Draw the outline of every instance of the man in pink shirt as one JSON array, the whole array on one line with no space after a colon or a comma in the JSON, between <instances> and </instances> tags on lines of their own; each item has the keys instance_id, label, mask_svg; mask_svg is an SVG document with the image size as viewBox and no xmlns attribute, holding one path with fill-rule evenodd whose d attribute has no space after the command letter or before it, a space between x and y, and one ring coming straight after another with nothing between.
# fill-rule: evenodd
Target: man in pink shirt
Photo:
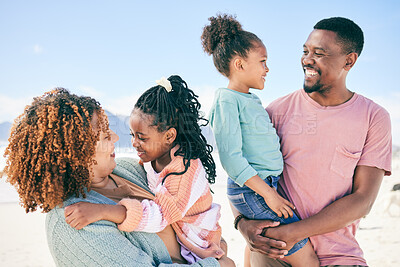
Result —
<instances>
[{"instance_id":1,"label":"man in pink shirt","mask_svg":"<svg viewBox=\"0 0 400 267\"><path fill-rule=\"evenodd\" d=\"M368 214L376 198L384 175L390 175L392 150L390 117L387 111L372 101L346 88L346 77L360 55L363 47L363 32L355 23L348 19L336 17L322 20L316 24L304 45L301 62L305 75L303 89L294 92L271 103L267 110L280 138L284 164L283 179L280 180L281 191L296 207L296 211L302 220L291 224L278 226L270 221L252 221L242 217L234 210L236 217L235 224L247 240L252 251L250 254L251 266L290 266L283 261L274 259L281 258L290 247L300 240L309 237L322 266L367 266L363 253L355 238L360 218Z\"/></svg>"}]
</instances>

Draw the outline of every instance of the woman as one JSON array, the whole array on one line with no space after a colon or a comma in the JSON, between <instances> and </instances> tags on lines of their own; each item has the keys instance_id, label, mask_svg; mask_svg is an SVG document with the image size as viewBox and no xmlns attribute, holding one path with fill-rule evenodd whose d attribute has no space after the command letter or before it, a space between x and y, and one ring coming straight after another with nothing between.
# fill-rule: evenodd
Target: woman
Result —
<instances>
[{"instance_id":1,"label":"woman","mask_svg":"<svg viewBox=\"0 0 400 267\"><path fill-rule=\"evenodd\" d=\"M112 200L116 200L127 190L132 190L139 198L150 198L154 197L150 192L145 181L145 171L134 159L115 160L114 145L119 137L109 129L107 117L97 101L89 97L79 97L62 88L57 88L34 99L32 104L26 107L24 113L17 118L12 128L8 146L5 153L7 160L5 171L9 182L16 187L22 204L27 212L32 212L39 208L48 213L46 220L47 238L51 253L58 266L180 266L172 263L170 252L176 262L180 261L175 252L178 246L173 231L168 229L159 235L139 232L122 232L118 230L117 225L108 221L99 221L89 225L80 231L69 226L64 219L64 207L82 201L104 204L117 204ZM192 266L227 266L233 263L225 259L205 258Z\"/></svg>"}]
</instances>

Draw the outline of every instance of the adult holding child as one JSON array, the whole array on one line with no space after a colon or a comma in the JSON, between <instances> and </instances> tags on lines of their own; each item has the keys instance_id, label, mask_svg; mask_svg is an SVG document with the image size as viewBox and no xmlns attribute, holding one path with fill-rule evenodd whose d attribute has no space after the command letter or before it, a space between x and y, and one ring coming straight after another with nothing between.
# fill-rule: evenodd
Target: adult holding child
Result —
<instances>
[{"instance_id":1,"label":"adult holding child","mask_svg":"<svg viewBox=\"0 0 400 267\"><path fill-rule=\"evenodd\" d=\"M17 118L13 126L5 155L7 159L5 170L9 182L16 187L22 204L27 212L32 212L39 208L48 213L46 219L46 228L49 247L57 266L180 266L179 262L185 262L180 255L180 248L172 228L168 227L160 234L137 232L124 232L119 230L116 224L106 220L93 223L80 230L75 229L66 223L63 208L80 201L85 201L93 203L114 205L127 191L138 199L150 199L155 198L146 182L144 169L136 160L126 158L115 160L114 145L119 137L109 129L108 121L103 109L97 101L89 97L77 96L60 87L33 100L32 104L26 107L24 113ZM214 258L201 259L191 266L232 266L232 261L223 256L219 261Z\"/></svg>"},{"instance_id":2,"label":"adult holding child","mask_svg":"<svg viewBox=\"0 0 400 267\"><path fill-rule=\"evenodd\" d=\"M227 88L220 88L216 91L213 105L210 112L210 121L214 134L222 166L229 176L227 184L228 197L232 205L245 217L260 220L273 220L287 225L300 219L292 212L295 208L293 204L279 195L276 189L283 167L283 161L278 137L267 113L262 105L260 100L250 89L262 90L268 72L267 61L268 57L266 48L262 41L253 33L243 30L241 24L232 16L224 14L209 18L210 24L203 28L202 41L205 52L213 56L214 63L218 71L230 80ZM296 243L288 252L285 259L295 266L301 266L308 267L319 266L319 262L308 239L304 238Z\"/></svg>"},{"instance_id":3,"label":"adult holding child","mask_svg":"<svg viewBox=\"0 0 400 267\"><path fill-rule=\"evenodd\" d=\"M252 248L251 259L251 266L290 266L285 262L275 259L280 257L298 241L309 237L317 254L322 266L367 266L363 253L355 237L360 219L369 212L376 198L384 175L391 175L391 125L389 115L387 111L369 99L349 90L346 85L346 77L355 64L363 49L364 39L362 29L352 21L341 16L320 20L314 27L303 47L301 62L305 74L303 88L273 102L266 108L280 138L284 164L283 177L280 181L281 190L295 206L302 220L289 224L270 228L270 221L255 221L244 218L234 209L235 214L242 218L237 222L237 226ZM272 245L272 239L284 241L283 246Z\"/></svg>"},{"instance_id":4,"label":"adult holding child","mask_svg":"<svg viewBox=\"0 0 400 267\"><path fill-rule=\"evenodd\" d=\"M139 201L129 194L122 195L122 200L116 205L108 205L87 203L83 202L66 208L66 220L72 226L78 229L98 220L110 220L120 225L119 229L126 231L159 232L169 225L176 231L178 241L181 245L181 255L189 264L208 257L223 258L225 252L220 248L221 234L221 228L218 223L220 216L220 205L212 202L212 196L209 183L214 183L216 174L215 163L211 154L212 148L207 142L201 131L200 121L209 122L200 115L200 105L195 94L180 76L174 75L158 81L159 85L153 87L144 92L137 101L130 117L130 130L132 137L132 143L146 171L148 184L151 190L155 195L154 199Z\"/></svg>"}]
</instances>

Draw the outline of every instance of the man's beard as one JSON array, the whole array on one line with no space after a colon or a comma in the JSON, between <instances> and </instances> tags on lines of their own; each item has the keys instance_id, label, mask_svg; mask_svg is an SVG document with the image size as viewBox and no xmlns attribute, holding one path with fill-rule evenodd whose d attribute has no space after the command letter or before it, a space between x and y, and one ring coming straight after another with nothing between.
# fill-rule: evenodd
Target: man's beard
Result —
<instances>
[{"instance_id":1,"label":"man's beard","mask_svg":"<svg viewBox=\"0 0 400 267\"><path fill-rule=\"evenodd\" d=\"M329 92L330 88L323 88L323 84L322 86L319 81L318 82L314 84L311 86L306 86L305 82L303 83L303 87L305 92L308 93L318 92L322 94Z\"/></svg>"}]
</instances>

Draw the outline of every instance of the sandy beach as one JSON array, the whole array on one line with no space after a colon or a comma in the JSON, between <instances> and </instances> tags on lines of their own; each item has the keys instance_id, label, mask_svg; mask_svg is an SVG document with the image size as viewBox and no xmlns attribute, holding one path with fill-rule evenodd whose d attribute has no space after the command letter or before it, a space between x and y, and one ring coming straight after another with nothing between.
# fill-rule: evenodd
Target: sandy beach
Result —
<instances>
[{"instance_id":1,"label":"sandy beach","mask_svg":"<svg viewBox=\"0 0 400 267\"><path fill-rule=\"evenodd\" d=\"M10 203L0 203L0 214L2 214L2 219L0 222L0 234L1 238L0 247L0 266L14 267L31 266L55 266L47 246L45 231L45 214L38 212L30 214L26 214L23 208L16 202ZM400 248L400 207L392 207L391 212L396 216L391 216L382 212L385 201L384 200L394 184L400 182L400 159L393 160L393 174L389 177L385 177L377 200L370 214L361 220L360 227L357 237L361 246L364 251L368 264L372 267L393 266L400 266L400 260L396 256ZM234 229L232 224L233 219L225 193L226 191L224 181L219 181L213 186L215 202L220 203L222 207L222 216L220 221L223 231L223 235L227 241L229 246L228 255L236 262L237 266L243 266L243 250L246 243L239 232Z\"/></svg>"}]
</instances>

